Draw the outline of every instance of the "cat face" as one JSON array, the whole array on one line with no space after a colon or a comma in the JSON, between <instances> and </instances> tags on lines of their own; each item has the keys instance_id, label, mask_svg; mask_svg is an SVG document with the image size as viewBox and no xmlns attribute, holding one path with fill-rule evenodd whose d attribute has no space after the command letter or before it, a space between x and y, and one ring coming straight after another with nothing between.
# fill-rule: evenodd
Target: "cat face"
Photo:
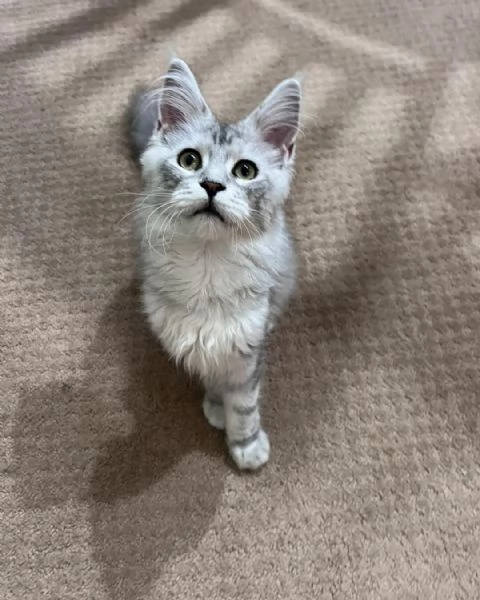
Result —
<instances>
[{"instance_id":1,"label":"cat face","mask_svg":"<svg viewBox=\"0 0 480 600\"><path fill-rule=\"evenodd\" d=\"M252 114L236 124L228 125L218 121L208 107L188 66L181 60L173 59L159 97L158 123L141 160L148 192L143 214L148 216L150 225L145 228L150 238L178 235L206 239L225 237L252 237L260 235L270 227L288 195L294 158L294 144L298 129L300 101L300 85L295 79L287 80L280 84Z\"/></svg>"}]
</instances>

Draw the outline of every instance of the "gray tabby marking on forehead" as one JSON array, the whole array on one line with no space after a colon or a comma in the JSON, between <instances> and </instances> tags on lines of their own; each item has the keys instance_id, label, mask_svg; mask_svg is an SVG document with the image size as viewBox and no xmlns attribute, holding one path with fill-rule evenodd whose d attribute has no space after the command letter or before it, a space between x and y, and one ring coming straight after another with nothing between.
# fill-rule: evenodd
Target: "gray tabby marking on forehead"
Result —
<instances>
[{"instance_id":1,"label":"gray tabby marking on forehead","mask_svg":"<svg viewBox=\"0 0 480 600\"><path fill-rule=\"evenodd\" d=\"M212 131L213 142L218 145L223 145L225 144L230 145L235 137L239 137L239 132L237 128L233 125L221 122L219 122L213 132Z\"/></svg>"}]
</instances>

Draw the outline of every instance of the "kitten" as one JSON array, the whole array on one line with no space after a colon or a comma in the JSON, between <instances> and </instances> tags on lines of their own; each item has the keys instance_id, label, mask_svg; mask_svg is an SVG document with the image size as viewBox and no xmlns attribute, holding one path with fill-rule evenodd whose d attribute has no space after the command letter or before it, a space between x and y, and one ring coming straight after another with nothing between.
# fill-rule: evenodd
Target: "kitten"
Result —
<instances>
[{"instance_id":1,"label":"kitten","mask_svg":"<svg viewBox=\"0 0 480 600\"><path fill-rule=\"evenodd\" d=\"M265 360L266 338L294 289L296 269L294 249L286 227L283 206L288 195L293 173L295 142L298 130L301 92L299 81L293 79L283 80L252 114L235 124L218 122L204 100L194 76L185 62L175 57L171 62L161 89L139 91L130 106L130 134L134 150L140 161L145 193L135 212L141 247L144 309L153 330L168 353L190 373L199 376L205 387L203 411L211 426L226 430L226 439L231 456L240 469L256 469L268 462L270 450L269 440L260 423L259 396Z\"/></svg>"}]
</instances>

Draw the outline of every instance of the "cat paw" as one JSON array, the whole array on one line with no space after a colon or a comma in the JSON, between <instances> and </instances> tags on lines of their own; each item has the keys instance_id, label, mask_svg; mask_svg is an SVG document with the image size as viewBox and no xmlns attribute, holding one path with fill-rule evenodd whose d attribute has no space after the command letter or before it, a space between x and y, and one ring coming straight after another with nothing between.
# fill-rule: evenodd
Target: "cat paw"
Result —
<instances>
[{"instance_id":1,"label":"cat paw","mask_svg":"<svg viewBox=\"0 0 480 600\"><path fill-rule=\"evenodd\" d=\"M203 402L203 412L206 419L211 426L217 429L221 430L225 430L225 415L223 403L216 401L212 402L206 395Z\"/></svg>"},{"instance_id":2,"label":"cat paw","mask_svg":"<svg viewBox=\"0 0 480 600\"><path fill-rule=\"evenodd\" d=\"M258 469L268 462L270 453L270 444L267 434L261 428L257 435L252 441L246 443L230 443L229 446L230 453L238 468L242 470L256 470Z\"/></svg>"}]
</instances>

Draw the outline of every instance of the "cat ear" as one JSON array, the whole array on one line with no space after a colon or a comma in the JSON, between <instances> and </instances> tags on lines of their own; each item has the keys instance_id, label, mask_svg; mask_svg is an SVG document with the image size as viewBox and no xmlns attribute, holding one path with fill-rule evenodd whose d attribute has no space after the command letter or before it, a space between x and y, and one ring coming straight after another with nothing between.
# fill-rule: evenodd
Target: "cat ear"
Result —
<instances>
[{"instance_id":1,"label":"cat ear","mask_svg":"<svg viewBox=\"0 0 480 600\"><path fill-rule=\"evenodd\" d=\"M172 128L180 126L191 121L203 114L209 114L210 111L201 93L196 80L192 72L186 63L182 60L178 58L174 58L170 63L167 73L163 76L164 84L161 92L159 105L158 128Z\"/></svg>"},{"instance_id":2,"label":"cat ear","mask_svg":"<svg viewBox=\"0 0 480 600\"><path fill-rule=\"evenodd\" d=\"M286 79L278 85L263 102L248 118L260 132L265 141L286 152L289 157L292 153L294 143L299 130L301 91L301 87L298 79Z\"/></svg>"}]
</instances>

